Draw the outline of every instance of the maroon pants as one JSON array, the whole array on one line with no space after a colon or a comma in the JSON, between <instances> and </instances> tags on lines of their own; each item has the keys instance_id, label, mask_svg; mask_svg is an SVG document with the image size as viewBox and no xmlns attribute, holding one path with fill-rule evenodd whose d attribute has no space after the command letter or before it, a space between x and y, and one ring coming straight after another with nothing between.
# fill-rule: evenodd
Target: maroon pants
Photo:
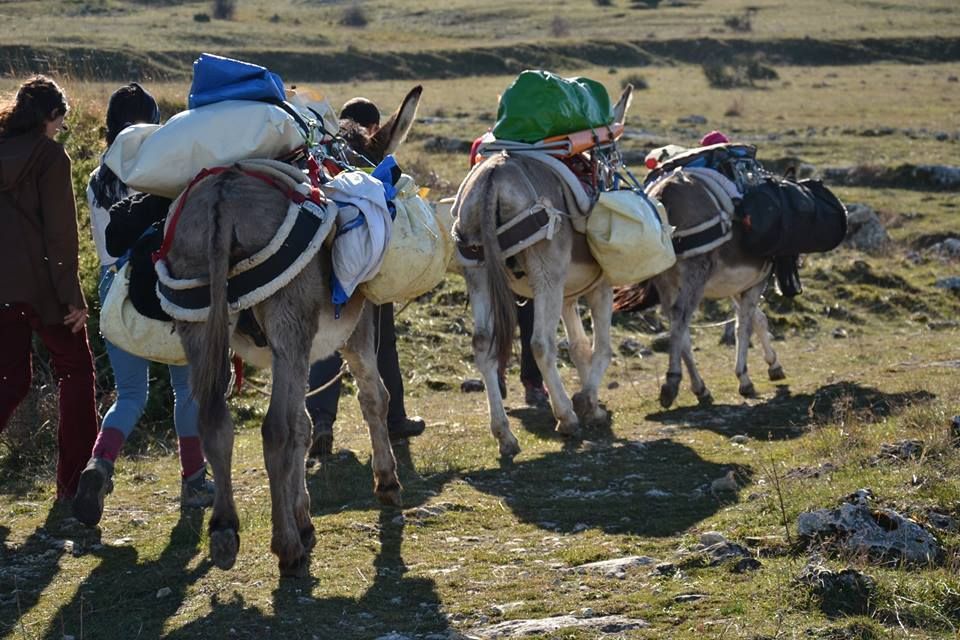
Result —
<instances>
[{"instance_id":1,"label":"maroon pants","mask_svg":"<svg viewBox=\"0 0 960 640\"><path fill-rule=\"evenodd\" d=\"M31 306L24 304L0 304L0 431L4 427L16 408L29 392L32 379L32 333L36 333L49 351L53 368L59 387L59 410L57 482L57 498L72 498L75 493L80 474L89 458L98 432L98 418L95 401L95 376L92 356L85 329L77 333L62 325L43 325Z\"/></svg>"}]
</instances>

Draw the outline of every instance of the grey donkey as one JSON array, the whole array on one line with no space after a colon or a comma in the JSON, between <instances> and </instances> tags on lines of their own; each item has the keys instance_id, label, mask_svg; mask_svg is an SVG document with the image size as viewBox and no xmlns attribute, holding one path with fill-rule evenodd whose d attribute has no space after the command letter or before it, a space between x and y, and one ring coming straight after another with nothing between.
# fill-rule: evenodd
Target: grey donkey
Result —
<instances>
[{"instance_id":1,"label":"grey donkey","mask_svg":"<svg viewBox=\"0 0 960 640\"><path fill-rule=\"evenodd\" d=\"M371 435L375 495L384 505L400 504L400 486L386 425L388 394L377 372L372 311L356 293L335 319L330 290L331 256L327 247L286 285L252 309L269 345L259 350L236 330L236 316L228 312L225 282L229 265L255 254L271 240L286 215L288 200L284 194L259 180L233 170L197 183L185 205L166 261L174 278L204 278L210 281L211 307L206 322L175 322L191 368L191 387L200 409L199 427L203 447L216 479L216 493L209 526L211 558L222 570L233 567L239 548L239 520L233 496L231 465L234 430L225 397L229 380L228 350L232 345L245 359L272 370L272 391L261 431L271 497L272 535L271 550L278 556L281 575L303 575L309 569L309 554L316 541L305 477L305 457L312 429L304 404L310 360L328 356L339 348L357 381L361 409ZM352 122L341 122L342 130L352 131L353 146L374 162L397 149L414 121L422 90L419 85L407 95L398 109L375 133Z\"/></svg>"},{"instance_id":2,"label":"grey donkey","mask_svg":"<svg viewBox=\"0 0 960 640\"><path fill-rule=\"evenodd\" d=\"M476 366L483 377L487 395L491 431L498 442L500 456L511 458L521 451L517 439L511 431L498 384L498 363L509 358L516 324L515 293L532 298L535 319L530 346L549 393L557 431L568 436L579 436L581 419L587 422L601 422L608 416L598 403L598 386L612 358L610 332L612 313L612 289L589 250L585 235L574 230L571 220L572 214L563 180L544 163L518 154L488 157L470 173L460 188L456 206L458 243L462 246L483 247L483 262L463 268L474 321L473 347ZM539 240L516 254L517 265L524 275L518 279L507 267L497 239L497 226L509 223L539 203L563 212L552 238ZM556 329L562 318L582 389L570 401L556 366L557 354ZM577 306L578 297L584 296L592 314L593 345L586 335ZM622 123L631 100L633 87L627 86L614 109L614 120Z\"/></svg>"},{"instance_id":3,"label":"grey donkey","mask_svg":"<svg viewBox=\"0 0 960 640\"><path fill-rule=\"evenodd\" d=\"M690 323L693 315L703 299L732 298L736 313L736 372L739 382L739 393L747 398L757 394L747 371L747 355L751 335L755 327L761 342L770 380L785 379L785 373L772 346L766 317L759 307L759 302L769 280L773 264L769 259L747 255L741 247L739 226L734 225L731 240L701 255L678 259L675 265L652 279L652 283L660 297L662 312L670 323L669 362L665 381L661 388L659 400L664 408L670 407L677 397L682 376L681 359L686 364L691 380L691 388L701 404L711 404L712 397L697 369L693 356L690 335ZM669 223L679 229L688 229L705 222L715 215L716 205L702 182L689 178L682 171L654 184L648 193L660 200L666 209Z\"/></svg>"}]
</instances>

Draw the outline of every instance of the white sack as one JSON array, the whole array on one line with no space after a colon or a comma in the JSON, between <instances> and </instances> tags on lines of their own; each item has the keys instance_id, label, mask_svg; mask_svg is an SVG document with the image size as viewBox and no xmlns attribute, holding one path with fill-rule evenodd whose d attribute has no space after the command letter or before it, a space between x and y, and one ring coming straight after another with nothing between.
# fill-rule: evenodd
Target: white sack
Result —
<instances>
[{"instance_id":1,"label":"white sack","mask_svg":"<svg viewBox=\"0 0 960 640\"><path fill-rule=\"evenodd\" d=\"M104 157L104 163L131 189L175 199L201 169L227 165L247 158L277 158L304 144L307 139L298 123L280 107L258 101L230 100L207 105L178 113L161 126L144 124L128 127L119 134Z\"/></svg>"}]
</instances>

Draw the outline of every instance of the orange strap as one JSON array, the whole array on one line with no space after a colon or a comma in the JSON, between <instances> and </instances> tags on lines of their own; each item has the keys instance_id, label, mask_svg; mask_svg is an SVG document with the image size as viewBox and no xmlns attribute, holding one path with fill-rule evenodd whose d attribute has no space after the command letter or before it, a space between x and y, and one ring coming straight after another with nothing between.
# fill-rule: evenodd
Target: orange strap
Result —
<instances>
[{"instance_id":1,"label":"orange strap","mask_svg":"<svg viewBox=\"0 0 960 640\"><path fill-rule=\"evenodd\" d=\"M571 146L570 155L573 155L581 153L599 145L612 143L620 138L624 131L624 123L614 123L605 127L594 129L589 129L568 134L546 138L541 142L546 142L569 141Z\"/></svg>"}]
</instances>

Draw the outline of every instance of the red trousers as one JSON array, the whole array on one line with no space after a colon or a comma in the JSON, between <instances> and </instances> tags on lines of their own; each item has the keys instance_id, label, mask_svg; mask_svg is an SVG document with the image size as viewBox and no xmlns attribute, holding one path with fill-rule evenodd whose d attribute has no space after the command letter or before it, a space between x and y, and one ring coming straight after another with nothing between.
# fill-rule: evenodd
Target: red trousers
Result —
<instances>
[{"instance_id":1,"label":"red trousers","mask_svg":"<svg viewBox=\"0 0 960 640\"><path fill-rule=\"evenodd\" d=\"M76 334L64 325L42 325L35 311L28 304L0 304L0 431L4 427L16 408L28 394L32 379L32 334L36 333L49 351L53 370L59 386L59 409L57 483L57 498L72 498L76 491L79 477L89 458L97 435L99 420L96 410L95 395L95 375L92 355L85 328Z\"/></svg>"}]
</instances>

